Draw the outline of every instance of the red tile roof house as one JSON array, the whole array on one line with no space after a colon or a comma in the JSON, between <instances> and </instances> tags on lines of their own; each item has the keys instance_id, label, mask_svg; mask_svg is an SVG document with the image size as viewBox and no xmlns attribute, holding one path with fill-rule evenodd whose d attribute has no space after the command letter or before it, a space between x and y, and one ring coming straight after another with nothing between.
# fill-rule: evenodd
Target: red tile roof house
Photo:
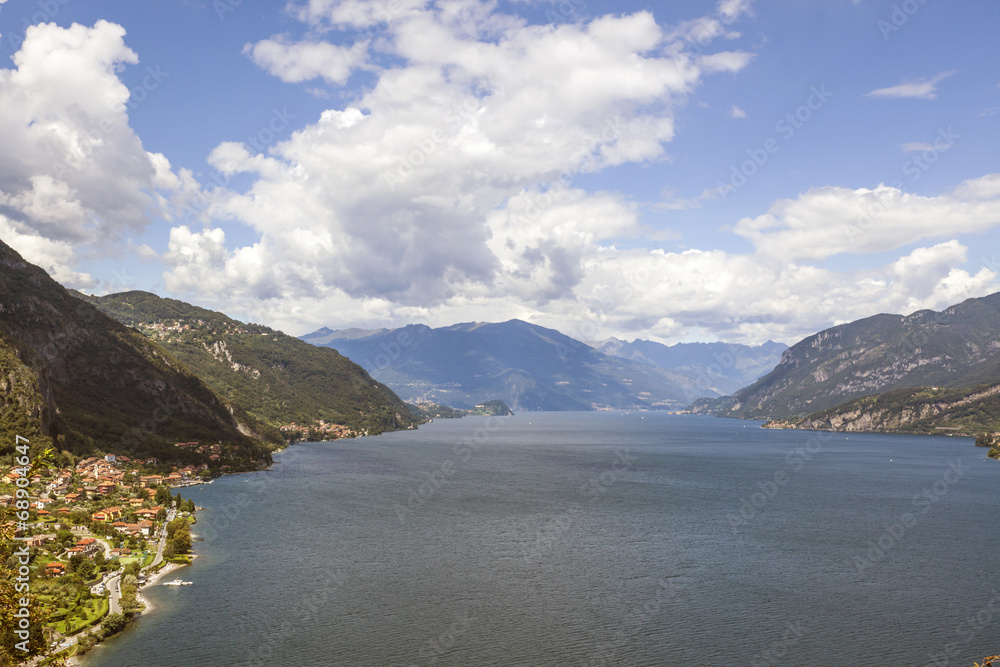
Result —
<instances>
[{"instance_id":1,"label":"red tile roof house","mask_svg":"<svg viewBox=\"0 0 1000 667\"><path fill-rule=\"evenodd\" d=\"M144 536L148 536L152 533L153 524L150 520L141 520L138 522L138 526Z\"/></svg>"},{"instance_id":2,"label":"red tile roof house","mask_svg":"<svg viewBox=\"0 0 1000 667\"><path fill-rule=\"evenodd\" d=\"M46 574L51 574L57 576L65 573L65 565L61 563L53 562L46 565L45 570Z\"/></svg>"}]
</instances>

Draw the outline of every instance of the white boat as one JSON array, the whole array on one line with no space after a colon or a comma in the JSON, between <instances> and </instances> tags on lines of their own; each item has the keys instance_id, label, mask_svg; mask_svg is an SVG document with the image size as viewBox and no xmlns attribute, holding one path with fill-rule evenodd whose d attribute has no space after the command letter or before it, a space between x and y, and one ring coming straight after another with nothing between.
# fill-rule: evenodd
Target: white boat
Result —
<instances>
[{"instance_id":1,"label":"white boat","mask_svg":"<svg viewBox=\"0 0 1000 667\"><path fill-rule=\"evenodd\" d=\"M179 579L174 580L169 582L167 582L163 585L168 586L175 586L192 585L193 582L183 581Z\"/></svg>"}]
</instances>

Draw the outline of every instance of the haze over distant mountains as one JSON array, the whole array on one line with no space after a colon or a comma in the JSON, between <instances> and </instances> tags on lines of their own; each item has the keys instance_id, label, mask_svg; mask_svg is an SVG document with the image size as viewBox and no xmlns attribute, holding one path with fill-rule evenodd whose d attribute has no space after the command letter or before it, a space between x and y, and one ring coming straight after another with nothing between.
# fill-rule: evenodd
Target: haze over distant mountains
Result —
<instances>
[{"instance_id":1,"label":"haze over distant mountains","mask_svg":"<svg viewBox=\"0 0 1000 667\"><path fill-rule=\"evenodd\" d=\"M591 346L559 332L518 320L499 323L467 323L433 329L424 325L411 325L397 329L362 330L358 329L334 330L324 328L300 338L308 343L334 348L360 365L410 403L428 401L464 409L486 400L500 399L516 410L672 409L683 408L701 396L717 397L733 392L774 368L786 346L770 342L758 347L717 343L668 346L649 341L626 342L613 339Z\"/></svg>"}]
</instances>

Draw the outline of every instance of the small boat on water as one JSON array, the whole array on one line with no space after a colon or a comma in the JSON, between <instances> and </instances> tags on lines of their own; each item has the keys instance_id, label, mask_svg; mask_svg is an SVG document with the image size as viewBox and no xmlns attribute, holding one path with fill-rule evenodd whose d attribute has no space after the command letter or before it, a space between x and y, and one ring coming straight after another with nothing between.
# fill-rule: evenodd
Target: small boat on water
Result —
<instances>
[{"instance_id":1,"label":"small boat on water","mask_svg":"<svg viewBox=\"0 0 1000 667\"><path fill-rule=\"evenodd\" d=\"M193 582L187 581L183 581L178 578L172 581L164 583L165 586L177 586L192 585Z\"/></svg>"}]
</instances>

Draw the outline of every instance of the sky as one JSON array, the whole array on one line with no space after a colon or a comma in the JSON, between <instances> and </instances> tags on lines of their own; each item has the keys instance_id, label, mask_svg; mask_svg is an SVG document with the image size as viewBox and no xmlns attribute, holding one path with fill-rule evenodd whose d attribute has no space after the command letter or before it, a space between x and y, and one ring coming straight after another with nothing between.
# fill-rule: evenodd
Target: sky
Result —
<instances>
[{"instance_id":1,"label":"sky","mask_svg":"<svg viewBox=\"0 0 1000 667\"><path fill-rule=\"evenodd\" d=\"M98 295L143 289L299 335L327 326L372 328L521 318L587 341L642 338L662 341L793 342L827 327L873 315L936 309L1000 290L1000 5L994 0L714 0L667 3L583 0L293 0L287 3L233 0L0 0L0 238L67 287Z\"/></svg>"}]
</instances>

